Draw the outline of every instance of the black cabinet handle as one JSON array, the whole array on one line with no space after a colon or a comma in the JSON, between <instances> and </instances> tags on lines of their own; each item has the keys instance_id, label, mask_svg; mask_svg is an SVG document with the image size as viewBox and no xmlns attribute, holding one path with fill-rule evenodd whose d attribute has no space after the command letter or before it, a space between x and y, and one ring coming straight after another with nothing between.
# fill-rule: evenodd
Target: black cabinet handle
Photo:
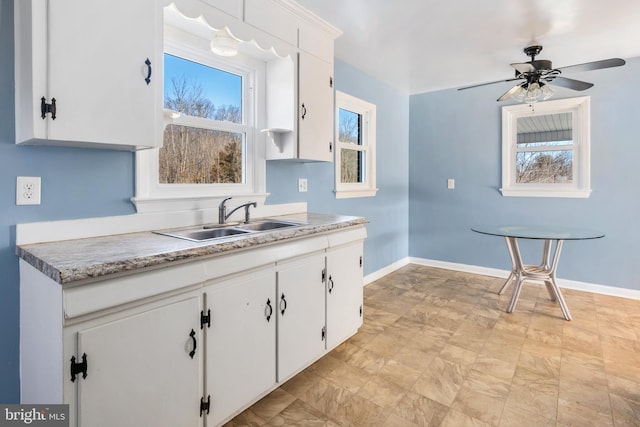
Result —
<instances>
[{"instance_id":1,"label":"black cabinet handle","mask_svg":"<svg viewBox=\"0 0 640 427\"><path fill-rule=\"evenodd\" d=\"M287 302L283 293L281 296L280 305L281 315L285 315L284 314L287 308Z\"/></svg>"},{"instance_id":2,"label":"black cabinet handle","mask_svg":"<svg viewBox=\"0 0 640 427\"><path fill-rule=\"evenodd\" d=\"M333 281L331 276L329 276L328 292L331 293L334 287L334 281Z\"/></svg>"},{"instance_id":3,"label":"black cabinet handle","mask_svg":"<svg viewBox=\"0 0 640 427\"><path fill-rule=\"evenodd\" d=\"M197 344L196 338L195 336L196 334L194 330L192 329L189 335L190 337L193 341L193 347L191 351L189 352L189 356L193 359L196 352Z\"/></svg>"},{"instance_id":4,"label":"black cabinet handle","mask_svg":"<svg viewBox=\"0 0 640 427\"><path fill-rule=\"evenodd\" d=\"M301 119L304 120L307 113L307 111L304 103L302 103L301 108L302 113L301 115Z\"/></svg>"},{"instance_id":5,"label":"black cabinet handle","mask_svg":"<svg viewBox=\"0 0 640 427\"><path fill-rule=\"evenodd\" d=\"M145 61L145 65L147 66L147 75L145 79L146 84L148 85L150 84L152 72L151 62L148 57Z\"/></svg>"},{"instance_id":6,"label":"black cabinet handle","mask_svg":"<svg viewBox=\"0 0 640 427\"><path fill-rule=\"evenodd\" d=\"M270 299L267 300L267 305L265 308L265 316L267 320L268 323L273 313L273 308L271 304Z\"/></svg>"}]
</instances>

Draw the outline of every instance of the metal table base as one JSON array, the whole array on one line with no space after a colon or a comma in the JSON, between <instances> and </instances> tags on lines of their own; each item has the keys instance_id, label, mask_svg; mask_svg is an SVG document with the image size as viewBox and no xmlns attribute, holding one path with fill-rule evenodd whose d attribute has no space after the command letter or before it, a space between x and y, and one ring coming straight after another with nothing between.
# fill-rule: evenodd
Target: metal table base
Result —
<instances>
[{"instance_id":1,"label":"metal table base","mask_svg":"<svg viewBox=\"0 0 640 427\"><path fill-rule=\"evenodd\" d=\"M501 296L513 282L515 284L511 298L506 311L510 313L514 311L518 300L523 282L527 280L542 281L545 285L552 301L557 301L566 320L571 320L571 316L565 301L560 290L556 282L556 271L563 243L563 240L557 239L550 239L544 240L542 259L540 265L524 265L516 237L505 237L505 239L511 260L512 266L511 273L499 292ZM555 241L555 248L552 260L551 258L551 250Z\"/></svg>"}]
</instances>

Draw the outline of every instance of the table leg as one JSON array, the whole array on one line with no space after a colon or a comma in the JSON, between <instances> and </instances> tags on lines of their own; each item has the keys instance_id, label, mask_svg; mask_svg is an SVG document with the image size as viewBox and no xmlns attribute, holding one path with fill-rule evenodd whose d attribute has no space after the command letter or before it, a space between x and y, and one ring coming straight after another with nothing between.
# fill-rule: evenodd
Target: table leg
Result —
<instances>
[{"instance_id":1,"label":"table leg","mask_svg":"<svg viewBox=\"0 0 640 427\"><path fill-rule=\"evenodd\" d=\"M571 320L571 316L568 308L559 287L557 286L556 279L556 272L561 251L563 243L563 240L557 240L553 260L551 263L549 271L549 280L554 291L556 297L564 316L566 320Z\"/></svg>"},{"instance_id":2,"label":"table leg","mask_svg":"<svg viewBox=\"0 0 640 427\"><path fill-rule=\"evenodd\" d=\"M502 295L508 288L513 280L515 280L517 275L516 258L515 260L514 250L512 247L512 243L509 237L505 237L505 241L507 246L511 261L512 266L510 274L500 290L498 295Z\"/></svg>"},{"instance_id":3,"label":"table leg","mask_svg":"<svg viewBox=\"0 0 640 427\"><path fill-rule=\"evenodd\" d=\"M550 259L551 244L551 240L545 240L544 242L542 259L541 261L540 268L544 270L549 271L551 267L549 263ZM550 297L551 301L557 301L557 297L556 292L550 280L545 280L544 282L548 293Z\"/></svg>"},{"instance_id":4,"label":"table leg","mask_svg":"<svg viewBox=\"0 0 640 427\"><path fill-rule=\"evenodd\" d=\"M509 313L513 312L516 306L520 293L524 279L524 267L518 244L517 243L517 239L513 237L505 237L512 265L512 271L507 281L501 290L500 293L504 292L512 280L515 283L513 293L507 308L507 312Z\"/></svg>"}]
</instances>

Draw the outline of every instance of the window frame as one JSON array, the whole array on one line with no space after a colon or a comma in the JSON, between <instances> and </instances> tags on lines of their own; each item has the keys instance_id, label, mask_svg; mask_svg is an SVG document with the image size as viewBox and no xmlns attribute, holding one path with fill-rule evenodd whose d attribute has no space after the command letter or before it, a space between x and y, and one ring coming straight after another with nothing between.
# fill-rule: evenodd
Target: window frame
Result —
<instances>
[{"instance_id":1,"label":"window frame","mask_svg":"<svg viewBox=\"0 0 640 427\"><path fill-rule=\"evenodd\" d=\"M165 26L165 36L163 52L186 59L227 72L242 76L243 80L242 107L243 123L241 124L181 115L164 108L164 89L159 93L160 99L158 103L164 110L161 138L164 134L164 128L169 124L199 127L209 129L245 133L245 138L243 150L244 173L244 182L237 184L159 184L159 148L150 149L136 152L136 195L132 200L138 212L145 212L207 208L216 206L225 196L255 201L262 204L266 198L266 159L264 145L264 136L257 130L262 128L265 115L265 62L241 53L231 58L224 58L210 52L208 40L201 42L192 35Z\"/></svg>"},{"instance_id":2,"label":"window frame","mask_svg":"<svg viewBox=\"0 0 640 427\"><path fill-rule=\"evenodd\" d=\"M376 105L346 93L336 90L335 97L335 176L335 194L337 199L344 198L369 197L375 196L377 191L376 184L376 123ZM342 149L346 149L363 152L365 156L365 167L364 182L354 183L345 183L341 182ZM342 109L358 114L362 116L361 130L362 144L355 146L351 143L342 143L339 138L339 111Z\"/></svg>"},{"instance_id":3,"label":"window frame","mask_svg":"<svg viewBox=\"0 0 640 427\"><path fill-rule=\"evenodd\" d=\"M502 186L500 190L503 196L530 197L588 198L591 192L590 179L590 97L576 97L531 104L521 104L502 107ZM523 151L517 148L517 119L522 117L572 112L572 123L573 143L564 147L571 148L573 159L572 163L573 171L573 183L516 183L516 159L517 153Z\"/></svg>"}]
</instances>

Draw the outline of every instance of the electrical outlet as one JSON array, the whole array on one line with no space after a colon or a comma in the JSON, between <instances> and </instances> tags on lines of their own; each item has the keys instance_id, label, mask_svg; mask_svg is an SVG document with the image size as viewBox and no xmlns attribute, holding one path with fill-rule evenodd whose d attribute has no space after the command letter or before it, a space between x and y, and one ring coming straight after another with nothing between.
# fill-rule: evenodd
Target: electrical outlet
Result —
<instances>
[{"instance_id":1,"label":"electrical outlet","mask_svg":"<svg viewBox=\"0 0 640 427\"><path fill-rule=\"evenodd\" d=\"M305 178L299 178L298 181L298 192L307 192L307 179Z\"/></svg>"},{"instance_id":2,"label":"electrical outlet","mask_svg":"<svg viewBox=\"0 0 640 427\"><path fill-rule=\"evenodd\" d=\"M41 177L17 177L16 192L16 205L41 205Z\"/></svg>"}]
</instances>

